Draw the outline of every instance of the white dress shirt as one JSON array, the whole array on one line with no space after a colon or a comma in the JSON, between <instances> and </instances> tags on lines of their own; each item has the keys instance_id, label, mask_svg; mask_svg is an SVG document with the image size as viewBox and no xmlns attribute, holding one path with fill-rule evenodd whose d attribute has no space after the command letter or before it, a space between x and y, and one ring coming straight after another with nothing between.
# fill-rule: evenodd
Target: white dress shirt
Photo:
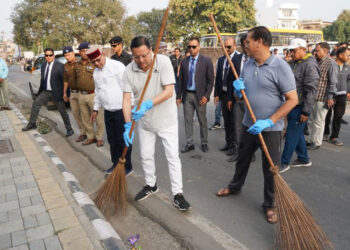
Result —
<instances>
[{"instance_id":1,"label":"white dress shirt","mask_svg":"<svg viewBox=\"0 0 350 250\"><path fill-rule=\"evenodd\" d=\"M51 73L53 65L55 61L51 62L50 64L48 63L47 63L44 76L45 78L47 70L49 70L48 74L47 85L46 90L51 91L52 91L51 82L50 83L51 79Z\"/></svg>"},{"instance_id":2,"label":"white dress shirt","mask_svg":"<svg viewBox=\"0 0 350 250\"><path fill-rule=\"evenodd\" d=\"M95 87L94 110L99 110L101 106L106 110L113 111L122 110L123 91L123 84L122 79L125 68L124 64L118 61L110 59L106 57L106 61L104 66L102 69L96 68L94 71L93 75Z\"/></svg>"}]
</instances>

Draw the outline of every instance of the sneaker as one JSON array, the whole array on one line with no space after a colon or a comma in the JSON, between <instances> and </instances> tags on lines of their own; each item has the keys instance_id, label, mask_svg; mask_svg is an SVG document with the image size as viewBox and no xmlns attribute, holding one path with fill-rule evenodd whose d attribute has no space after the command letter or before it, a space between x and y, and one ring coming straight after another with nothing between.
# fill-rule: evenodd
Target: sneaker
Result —
<instances>
[{"instance_id":1,"label":"sneaker","mask_svg":"<svg viewBox=\"0 0 350 250\"><path fill-rule=\"evenodd\" d=\"M308 145L307 144L307 149L310 150L316 150L320 148L320 146L315 145L317 144L311 143Z\"/></svg>"},{"instance_id":2,"label":"sneaker","mask_svg":"<svg viewBox=\"0 0 350 250\"><path fill-rule=\"evenodd\" d=\"M280 174L285 172L289 170L290 169L290 165L286 164L283 164L282 162L280 169L279 167L279 172Z\"/></svg>"},{"instance_id":3,"label":"sneaker","mask_svg":"<svg viewBox=\"0 0 350 250\"><path fill-rule=\"evenodd\" d=\"M323 140L324 141L328 141L329 134L328 136L328 134L324 134L323 137L322 141Z\"/></svg>"},{"instance_id":4,"label":"sneaker","mask_svg":"<svg viewBox=\"0 0 350 250\"><path fill-rule=\"evenodd\" d=\"M142 190L135 196L135 200L138 201L144 200L145 199L149 196L153 194L158 192L159 189L158 188L156 184L154 185L156 186L152 187L148 185L144 186Z\"/></svg>"},{"instance_id":5,"label":"sneaker","mask_svg":"<svg viewBox=\"0 0 350 250\"><path fill-rule=\"evenodd\" d=\"M129 170L126 170L125 175L127 177L133 174L134 173L133 169Z\"/></svg>"},{"instance_id":6,"label":"sneaker","mask_svg":"<svg viewBox=\"0 0 350 250\"><path fill-rule=\"evenodd\" d=\"M216 123L210 128L208 129L210 130L214 130L222 128L220 127L222 126L218 123Z\"/></svg>"},{"instance_id":7,"label":"sneaker","mask_svg":"<svg viewBox=\"0 0 350 250\"><path fill-rule=\"evenodd\" d=\"M331 138L333 139L329 139L329 142L337 146L343 146L343 142L342 142L337 138Z\"/></svg>"},{"instance_id":8,"label":"sneaker","mask_svg":"<svg viewBox=\"0 0 350 250\"><path fill-rule=\"evenodd\" d=\"M291 165L290 163L290 167L309 167L313 164L312 163L311 161L307 162L304 162L299 160L295 160Z\"/></svg>"},{"instance_id":9,"label":"sneaker","mask_svg":"<svg viewBox=\"0 0 350 250\"><path fill-rule=\"evenodd\" d=\"M179 209L181 211L186 211L190 209L191 207L189 203L185 200L184 196L180 193L178 193L178 194L174 196L174 198L173 205Z\"/></svg>"}]
</instances>

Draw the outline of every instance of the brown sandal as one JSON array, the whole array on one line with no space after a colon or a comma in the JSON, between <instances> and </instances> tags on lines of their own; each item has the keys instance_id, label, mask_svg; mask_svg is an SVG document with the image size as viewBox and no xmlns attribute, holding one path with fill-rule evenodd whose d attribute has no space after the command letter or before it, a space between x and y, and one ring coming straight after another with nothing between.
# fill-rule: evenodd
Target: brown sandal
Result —
<instances>
[{"instance_id":1,"label":"brown sandal","mask_svg":"<svg viewBox=\"0 0 350 250\"><path fill-rule=\"evenodd\" d=\"M267 222L271 224L275 224L277 221L277 214L275 209L273 208L267 208L269 209L265 209L265 215Z\"/></svg>"},{"instance_id":2,"label":"brown sandal","mask_svg":"<svg viewBox=\"0 0 350 250\"><path fill-rule=\"evenodd\" d=\"M231 195L237 194L241 191L233 191L228 188L230 187L225 187L220 189L219 189L216 194L217 196L221 197Z\"/></svg>"}]
</instances>

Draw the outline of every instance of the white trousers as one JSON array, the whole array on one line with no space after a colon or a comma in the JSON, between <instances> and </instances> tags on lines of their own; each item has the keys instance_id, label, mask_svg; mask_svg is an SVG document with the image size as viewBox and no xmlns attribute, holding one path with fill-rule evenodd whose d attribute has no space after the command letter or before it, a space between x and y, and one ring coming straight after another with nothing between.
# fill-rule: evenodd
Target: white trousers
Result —
<instances>
[{"instance_id":1,"label":"white trousers","mask_svg":"<svg viewBox=\"0 0 350 250\"><path fill-rule=\"evenodd\" d=\"M139 122L138 125L138 133L140 144L140 150L142 167L144 172L146 185L153 187L156 183L155 166L154 156L155 150L156 135L161 139L164 149L167 160L168 161L169 175L171 183L172 194L175 195L183 192L182 175L182 169L181 162L179 156L178 129L178 124L175 125L157 132L153 132L145 130Z\"/></svg>"},{"instance_id":2,"label":"white trousers","mask_svg":"<svg viewBox=\"0 0 350 250\"><path fill-rule=\"evenodd\" d=\"M310 130L309 143L313 143L317 146L321 146L322 144L323 137L325 125L325 120L328 110L329 109L324 108L325 102L316 101L313 107L312 113L309 120L308 125Z\"/></svg>"}]
</instances>

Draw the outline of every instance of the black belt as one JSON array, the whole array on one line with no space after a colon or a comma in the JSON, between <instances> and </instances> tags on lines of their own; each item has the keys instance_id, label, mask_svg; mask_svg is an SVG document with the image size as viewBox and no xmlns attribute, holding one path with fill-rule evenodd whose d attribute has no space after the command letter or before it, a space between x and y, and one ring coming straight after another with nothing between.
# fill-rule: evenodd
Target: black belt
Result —
<instances>
[{"instance_id":1,"label":"black belt","mask_svg":"<svg viewBox=\"0 0 350 250\"><path fill-rule=\"evenodd\" d=\"M192 90L187 90L187 92L194 93L196 93L196 91Z\"/></svg>"}]
</instances>

